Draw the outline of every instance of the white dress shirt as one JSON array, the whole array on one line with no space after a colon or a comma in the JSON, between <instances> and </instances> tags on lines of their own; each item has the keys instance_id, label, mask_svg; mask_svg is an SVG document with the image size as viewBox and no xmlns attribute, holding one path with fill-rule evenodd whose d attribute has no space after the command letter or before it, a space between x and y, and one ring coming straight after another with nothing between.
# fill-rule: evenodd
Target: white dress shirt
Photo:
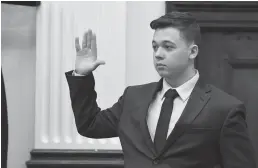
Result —
<instances>
[{"instance_id":1,"label":"white dress shirt","mask_svg":"<svg viewBox=\"0 0 258 168\"><path fill-rule=\"evenodd\" d=\"M84 76L86 75L82 75L75 72L75 69L72 74L74 76Z\"/></svg>"},{"instance_id":2,"label":"white dress shirt","mask_svg":"<svg viewBox=\"0 0 258 168\"><path fill-rule=\"evenodd\" d=\"M169 128L167 136L168 137L172 131L175 126L176 123L179 119L187 103L191 93L193 89L199 78L199 74L198 70L196 70L196 74L189 80L183 84L176 88L172 88L166 81L167 80L163 79L163 86L161 91L157 93L156 97L150 105L149 109L148 110L147 123L152 140L154 141L154 138L158 121L160 115L162 104L165 98L164 95L168 89L176 89L179 95L174 101L172 113L169 125Z\"/></svg>"}]
</instances>

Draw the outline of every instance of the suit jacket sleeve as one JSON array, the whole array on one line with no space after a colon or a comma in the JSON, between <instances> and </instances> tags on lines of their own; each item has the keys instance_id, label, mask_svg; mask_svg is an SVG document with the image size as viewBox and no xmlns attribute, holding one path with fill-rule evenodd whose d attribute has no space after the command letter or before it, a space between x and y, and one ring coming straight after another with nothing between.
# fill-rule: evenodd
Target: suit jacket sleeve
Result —
<instances>
[{"instance_id":1,"label":"suit jacket sleeve","mask_svg":"<svg viewBox=\"0 0 258 168\"><path fill-rule=\"evenodd\" d=\"M246 120L245 108L243 104L241 105L237 105L236 107L232 108L227 117L225 121L221 132L220 145L221 156L223 168L256 168L255 163L254 149L249 138Z\"/></svg>"},{"instance_id":2,"label":"suit jacket sleeve","mask_svg":"<svg viewBox=\"0 0 258 168\"><path fill-rule=\"evenodd\" d=\"M66 72L66 77L68 84L69 88L72 107L75 119L76 126L79 134L86 137L95 138L107 138L114 137L118 136L117 131L118 125L123 108L124 95L119 98L119 99L112 107L105 110L101 110L98 106L97 101L96 103L97 94L94 89L95 83L94 78L92 73L86 76L73 76L71 71Z\"/></svg>"}]
</instances>

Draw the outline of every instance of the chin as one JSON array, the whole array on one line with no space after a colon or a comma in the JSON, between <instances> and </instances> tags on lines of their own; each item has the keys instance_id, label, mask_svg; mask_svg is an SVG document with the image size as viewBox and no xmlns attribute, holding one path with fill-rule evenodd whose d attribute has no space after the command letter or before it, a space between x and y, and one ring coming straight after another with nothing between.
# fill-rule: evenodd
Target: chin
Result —
<instances>
[{"instance_id":1,"label":"chin","mask_svg":"<svg viewBox=\"0 0 258 168\"><path fill-rule=\"evenodd\" d=\"M160 76L164 78L166 78L172 75L170 74L166 71L161 71L159 70L157 71Z\"/></svg>"},{"instance_id":2,"label":"chin","mask_svg":"<svg viewBox=\"0 0 258 168\"><path fill-rule=\"evenodd\" d=\"M174 73L169 72L165 70L157 70L157 71L160 76L160 77L165 78L173 78L177 76L178 76L178 72L177 74L175 70Z\"/></svg>"}]
</instances>

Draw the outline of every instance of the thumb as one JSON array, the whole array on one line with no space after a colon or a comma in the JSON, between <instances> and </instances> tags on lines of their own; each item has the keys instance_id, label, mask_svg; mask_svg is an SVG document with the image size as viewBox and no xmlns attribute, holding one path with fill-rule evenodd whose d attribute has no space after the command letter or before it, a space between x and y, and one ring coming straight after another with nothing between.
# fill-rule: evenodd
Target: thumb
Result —
<instances>
[{"instance_id":1,"label":"thumb","mask_svg":"<svg viewBox=\"0 0 258 168\"><path fill-rule=\"evenodd\" d=\"M105 61L100 60L96 60L94 66L96 68L100 65L104 65L105 63Z\"/></svg>"}]
</instances>

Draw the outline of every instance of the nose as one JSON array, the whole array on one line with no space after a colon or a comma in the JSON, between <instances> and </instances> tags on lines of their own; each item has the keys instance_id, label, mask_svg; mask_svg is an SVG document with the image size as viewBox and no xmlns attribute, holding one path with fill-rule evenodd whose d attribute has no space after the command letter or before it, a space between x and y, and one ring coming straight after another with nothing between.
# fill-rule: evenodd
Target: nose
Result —
<instances>
[{"instance_id":1,"label":"nose","mask_svg":"<svg viewBox=\"0 0 258 168\"><path fill-rule=\"evenodd\" d=\"M157 60L161 60L164 59L164 52L163 52L161 47L160 47L155 51L154 55Z\"/></svg>"}]
</instances>

